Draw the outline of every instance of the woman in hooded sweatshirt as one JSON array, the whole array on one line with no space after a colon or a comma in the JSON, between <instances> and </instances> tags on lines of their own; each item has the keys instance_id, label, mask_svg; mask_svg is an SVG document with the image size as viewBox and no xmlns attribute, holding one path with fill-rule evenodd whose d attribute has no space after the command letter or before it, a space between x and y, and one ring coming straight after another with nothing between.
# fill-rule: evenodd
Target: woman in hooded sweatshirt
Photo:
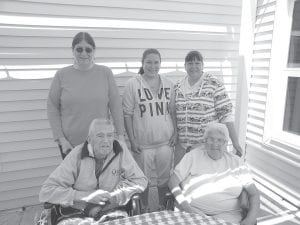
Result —
<instances>
[{"instance_id":1,"label":"woman in hooded sweatshirt","mask_svg":"<svg viewBox=\"0 0 300 225\"><path fill-rule=\"evenodd\" d=\"M157 184L160 208L163 203L163 198L168 189L167 185L172 165L173 153L173 144L171 141L173 134L173 126L171 117L169 113L169 104L173 86L172 82L158 74L160 69L161 61L161 56L158 50L154 49L148 49L144 51L142 58L142 66L139 72L140 76L133 77L128 82L123 95L123 108L125 120L125 126L131 145L131 149L139 165L145 174L150 180L153 166L155 167L157 175ZM147 188L142 197L144 210L148 210L148 195L149 189Z\"/></svg>"}]
</instances>

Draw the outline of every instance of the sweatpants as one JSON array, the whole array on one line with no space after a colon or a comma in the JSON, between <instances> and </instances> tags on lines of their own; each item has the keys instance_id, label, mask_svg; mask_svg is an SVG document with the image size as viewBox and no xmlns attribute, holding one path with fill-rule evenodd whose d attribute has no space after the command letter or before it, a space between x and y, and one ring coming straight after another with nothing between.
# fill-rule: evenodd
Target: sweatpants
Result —
<instances>
[{"instance_id":1,"label":"sweatpants","mask_svg":"<svg viewBox=\"0 0 300 225\"><path fill-rule=\"evenodd\" d=\"M168 192L168 182L170 175L173 163L173 148L168 145L158 147L149 149L142 149L140 154L134 153L134 157L147 178L151 181L152 173L153 169L155 169L157 176L157 186L158 190L159 204L162 206L165 194ZM148 196L149 188L147 188L142 196L143 205L148 206Z\"/></svg>"}]
</instances>

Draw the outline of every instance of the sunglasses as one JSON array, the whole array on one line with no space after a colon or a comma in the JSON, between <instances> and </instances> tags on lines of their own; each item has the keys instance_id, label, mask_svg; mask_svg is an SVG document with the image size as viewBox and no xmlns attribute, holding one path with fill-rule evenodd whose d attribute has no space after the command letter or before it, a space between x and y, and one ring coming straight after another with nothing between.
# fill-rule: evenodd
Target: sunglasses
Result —
<instances>
[{"instance_id":1,"label":"sunglasses","mask_svg":"<svg viewBox=\"0 0 300 225\"><path fill-rule=\"evenodd\" d=\"M75 52L81 53L85 50L86 53L90 53L94 50L93 49L88 47L84 48L83 47L79 47L75 49L77 51Z\"/></svg>"}]
</instances>

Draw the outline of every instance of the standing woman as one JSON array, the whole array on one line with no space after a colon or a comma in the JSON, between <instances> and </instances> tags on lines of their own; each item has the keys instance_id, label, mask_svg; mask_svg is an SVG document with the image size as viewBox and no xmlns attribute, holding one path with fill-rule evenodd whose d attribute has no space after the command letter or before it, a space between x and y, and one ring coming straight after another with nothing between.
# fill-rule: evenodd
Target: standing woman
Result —
<instances>
[{"instance_id":1,"label":"standing woman","mask_svg":"<svg viewBox=\"0 0 300 225\"><path fill-rule=\"evenodd\" d=\"M70 152L72 148L84 142L87 138L89 125L93 119L100 117L109 118L111 112L114 121L117 133L121 137L123 136L124 124L122 109L121 100L112 72L109 68L95 64L94 59L96 47L95 43L91 35L85 32L79 32L73 37L72 48L74 60L74 64L58 70L52 82L49 93L47 104L47 109L48 117L52 130L55 141L58 143L63 158Z\"/></svg>"},{"instance_id":2,"label":"standing woman","mask_svg":"<svg viewBox=\"0 0 300 225\"><path fill-rule=\"evenodd\" d=\"M185 58L185 69L188 75L176 84L171 98L170 109L172 116L175 136L172 142L177 143L174 154L174 164L177 165L186 152L195 147L203 143L203 135L208 124L217 122L225 124L227 126L232 143L237 155L242 156L243 152L242 148L240 146L234 126L232 112L232 104L222 82L215 77L209 74L203 72L203 58L199 51L190 51Z\"/></svg>"},{"instance_id":3,"label":"standing woman","mask_svg":"<svg viewBox=\"0 0 300 225\"><path fill-rule=\"evenodd\" d=\"M158 50L154 49L148 49L144 51L142 58L142 66L139 72L140 76L131 78L128 82L123 95L123 106L125 122L125 126L131 145L131 149L139 165L147 177L151 180L152 168L155 167L157 175L157 181L159 201L161 207L163 203L163 197L168 190L167 183L169 178L172 165L173 151L173 146L169 145L173 134L172 120L169 111L169 104L173 85L171 81L158 74L160 69L161 61L161 56ZM148 195L149 189L147 188L142 197L144 210L148 209Z\"/></svg>"}]
</instances>

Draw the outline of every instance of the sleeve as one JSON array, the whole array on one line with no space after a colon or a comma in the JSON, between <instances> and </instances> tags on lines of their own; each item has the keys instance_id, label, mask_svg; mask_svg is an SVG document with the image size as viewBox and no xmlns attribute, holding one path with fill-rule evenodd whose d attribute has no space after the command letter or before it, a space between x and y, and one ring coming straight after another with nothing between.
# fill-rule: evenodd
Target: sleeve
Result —
<instances>
[{"instance_id":1,"label":"sleeve","mask_svg":"<svg viewBox=\"0 0 300 225\"><path fill-rule=\"evenodd\" d=\"M214 105L217 117L219 121L220 122L224 123L229 122L233 122L233 118L234 120L232 113L233 106L227 92L226 91L224 84L220 81L216 79L216 88L214 94Z\"/></svg>"},{"instance_id":2,"label":"sleeve","mask_svg":"<svg viewBox=\"0 0 300 225\"><path fill-rule=\"evenodd\" d=\"M39 198L40 202L49 202L55 204L59 204L68 206L73 205L73 203L76 191L72 187L74 184L77 177L78 170L77 165L78 167L78 160L80 160L78 156L79 153L77 149L73 149L55 170L54 170L43 184L41 190L39 194Z\"/></svg>"},{"instance_id":3,"label":"sleeve","mask_svg":"<svg viewBox=\"0 0 300 225\"><path fill-rule=\"evenodd\" d=\"M121 98L114 78L111 70L109 69L108 68L108 72L109 92L109 108L113 118L115 124L116 130L118 135L123 135L124 133L124 120L123 115Z\"/></svg>"},{"instance_id":4,"label":"sleeve","mask_svg":"<svg viewBox=\"0 0 300 225\"><path fill-rule=\"evenodd\" d=\"M177 166L176 166L174 170L174 174L177 176L180 181L181 182L185 180L188 176L190 173L192 166L192 162L193 158L192 156L192 152L188 152L190 153L186 153Z\"/></svg>"},{"instance_id":5,"label":"sleeve","mask_svg":"<svg viewBox=\"0 0 300 225\"><path fill-rule=\"evenodd\" d=\"M134 111L135 102L134 101L133 83L133 80L131 79L128 81L123 94L123 100L122 102L124 114L125 116L132 115L133 115Z\"/></svg>"},{"instance_id":6,"label":"sleeve","mask_svg":"<svg viewBox=\"0 0 300 225\"><path fill-rule=\"evenodd\" d=\"M148 182L147 178L146 177L137 164L133 158L131 154L127 148L125 143L120 144L122 145L123 150L121 158L121 174L120 181L114 190L112 194L116 195L117 201L119 205L125 205L130 199L133 194L143 192L147 186Z\"/></svg>"},{"instance_id":7,"label":"sleeve","mask_svg":"<svg viewBox=\"0 0 300 225\"><path fill-rule=\"evenodd\" d=\"M49 122L52 129L54 140L56 140L61 137L64 137L63 130L62 132L61 112L60 113L61 107L61 100L60 102L62 89L61 86L61 82L59 76L59 70L54 77L49 91L47 103L47 113Z\"/></svg>"}]
</instances>

